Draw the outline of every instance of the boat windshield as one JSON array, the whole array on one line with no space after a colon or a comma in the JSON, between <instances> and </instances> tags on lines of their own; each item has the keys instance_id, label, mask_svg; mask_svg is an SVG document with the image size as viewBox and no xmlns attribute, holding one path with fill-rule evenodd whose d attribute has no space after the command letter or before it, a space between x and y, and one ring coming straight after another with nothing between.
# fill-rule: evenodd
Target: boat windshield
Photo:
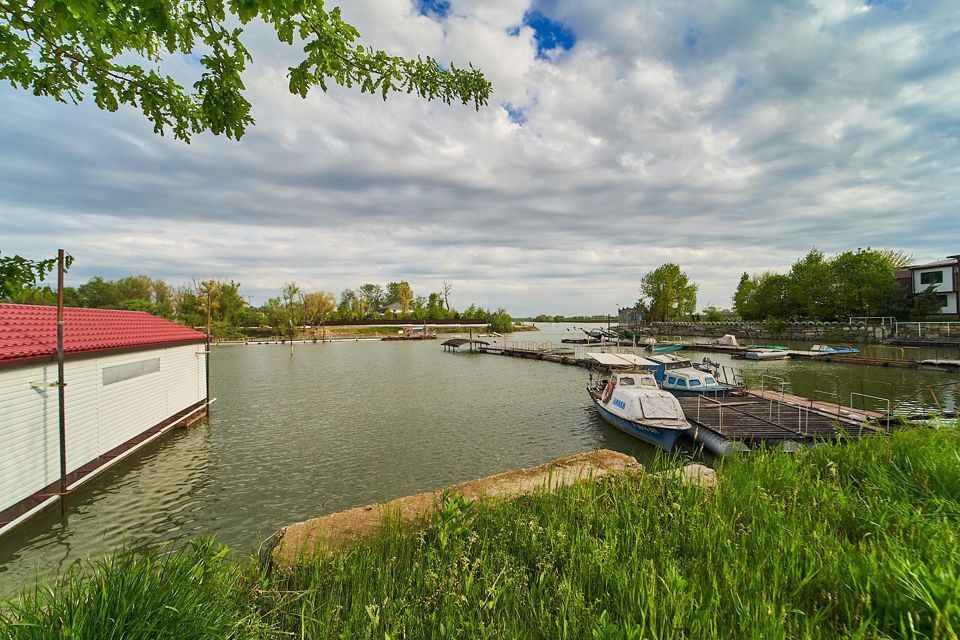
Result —
<instances>
[{"instance_id":1,"label":"boat windshield","mask_svg":"<svg viewBox=\"0 0 960 640\"><path fill-rule=\"evenodd\" d=\"M708 376L708 377L705 378L705 382L707 385L711 385L716 384L714 378Z\"/></svg>"},{"instance_id":2,"label":"boat windshield","mask_svg":"<svg viewBox=\"0 0 960 640\"><path fill-rule=\"evenodd\" d=\"M654 379L649 377L644 377L646 378L641 378L641 382L642 386L647 386L656 387L656 383Z\"/></svg>"},{"instance_id":3,"label":"boat windshield","mask_svg":"<svg viewBox=\"0 0 960 640\"><path fill-rule=\"evenodd\" d=\"M619 380L618 386L622 386L627 387L635 386L635 381L633 377L620 377Z\"/></svg>"}]
</instances>

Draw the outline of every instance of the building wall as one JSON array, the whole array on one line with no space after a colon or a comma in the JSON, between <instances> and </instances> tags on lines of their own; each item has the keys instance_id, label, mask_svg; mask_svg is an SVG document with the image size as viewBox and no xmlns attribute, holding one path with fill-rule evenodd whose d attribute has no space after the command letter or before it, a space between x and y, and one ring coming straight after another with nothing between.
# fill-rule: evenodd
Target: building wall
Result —
<instances>
[{"instance_id":1,"label":"building wall","mask_svg":"<svg viewBox=\"0 0 960 640\"><path fill-rule=\"evenodd\" d=\"M942 282L937 285L936 291L944 293L955 291L956 289L954 281L954 266L948 266L914 270L913 275L914 293L920 293L926 290L929 285L922 282L923 274L941 274Z\"/></svg>"},{"instance_id":2,"label":"building wall","mask_svg":"<svg viewBox=\"0 0 960 640\"><path fill-rule=\"evenodd\" d=\"M205 398L205 362L202 344L189 345L67 360L65 364L66 398L67 470L72 471ZM0 509L6 509L60 478L58 405L57 387L46 386L57 380L56 362L0 369L0 404L5 410L0 417ZM112 370L105 385L104 369ZM155 359L159 360L158 370L154 370Z\"/></svg>"}]
</instances>

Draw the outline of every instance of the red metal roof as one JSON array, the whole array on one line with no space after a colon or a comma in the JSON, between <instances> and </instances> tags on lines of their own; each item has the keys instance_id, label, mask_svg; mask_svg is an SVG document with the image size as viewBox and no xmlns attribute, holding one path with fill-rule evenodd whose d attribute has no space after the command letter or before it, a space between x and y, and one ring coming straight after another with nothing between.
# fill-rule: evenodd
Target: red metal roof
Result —
<instances>
[{"instance_id":1,"label":"red metal roof","mask_svg":"<svg viewBox=\"0 0 960 640\"><path fill-rule=\"evenodd\" d=\"M166 344L200 342L206 339L206 334L144 312L134 311L79 308L64 308L64 350L66 354L92 353L120 349L158 347ZM56 308L48 306L0 304L0 363L53 356L56 352L57 341Z\"/></svg>"}]
</instances>

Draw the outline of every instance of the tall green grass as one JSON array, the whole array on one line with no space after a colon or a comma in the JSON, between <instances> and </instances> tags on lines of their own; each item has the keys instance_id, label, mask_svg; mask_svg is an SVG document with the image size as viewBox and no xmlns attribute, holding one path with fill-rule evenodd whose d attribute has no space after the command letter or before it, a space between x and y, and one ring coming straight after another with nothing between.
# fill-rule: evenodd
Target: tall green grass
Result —
<instances>
[{"instance_id":1,"label":"tall green grass","mask_svg":"<svg viewBox=\"0 0 960 640\"><path fill-rule=\"evenodd\" d=\"M225 638L933 638L956 639L960 630L960 432L953 428L903 430L895 435L793 455L767 452L721 463L719 485L712 491L645 474L576 485L551 494L501 501L472 502L448 495L430 530L415 533L390 522L370 543L338 556L301 563L294 571L266 573L253 561L232 565L214 543L204 540L177 554L116 555L84 576L71 574L49 588L31 589L0 616L0 637L27 638Z\"/></svg>"}]
</instances>

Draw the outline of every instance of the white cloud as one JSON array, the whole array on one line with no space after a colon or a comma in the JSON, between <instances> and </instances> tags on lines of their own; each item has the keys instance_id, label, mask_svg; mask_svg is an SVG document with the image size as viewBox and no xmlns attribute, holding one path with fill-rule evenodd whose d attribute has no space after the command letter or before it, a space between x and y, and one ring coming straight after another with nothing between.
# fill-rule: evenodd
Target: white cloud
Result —
<instances>
[{"instance_id":1,"label":"white cloud","mask_svg":"<svg viewBox=\"0 0 960 640\"><path fill-rule=\"evenodd\" d=\"M538 59L531 28L509 35L530 6L526 0L494 3L453 2L446 20L419 15L407 0L346 3L343 14L360 29L365 41L408 56L419 52L463 66L470 60L490 77L496 93L483 109L427 103L403 94L383 100L340 88L299 99L286 91L286 66L297 58L261 26L250 31L255 63L246 77L258 124L238 143L201 135L189 146L155 135L136 113L60 105L8 88L0 89L0 250L39 257L65 245L77 258L72 278L145 272L175 281L211 276L237 278L256 302L276 293L285 280L336 291L366 282L406 278L422 293L453 280L456 304L504 305L516 313L603 311L636 300L639 277L664 261L679 262L701 286L701 304L726 305L742 270L783 269L813 245L830 252L863 246L896 246L930 259L957 252L960 73L953 62L959 24L949 2L867 6L858 2L719 2L708 12L700 2L556 1L541 9L577 34L576 46L551 60ZM501 102L523 111L524 125L511 122Z\"/></svg>"}]
</instances>

